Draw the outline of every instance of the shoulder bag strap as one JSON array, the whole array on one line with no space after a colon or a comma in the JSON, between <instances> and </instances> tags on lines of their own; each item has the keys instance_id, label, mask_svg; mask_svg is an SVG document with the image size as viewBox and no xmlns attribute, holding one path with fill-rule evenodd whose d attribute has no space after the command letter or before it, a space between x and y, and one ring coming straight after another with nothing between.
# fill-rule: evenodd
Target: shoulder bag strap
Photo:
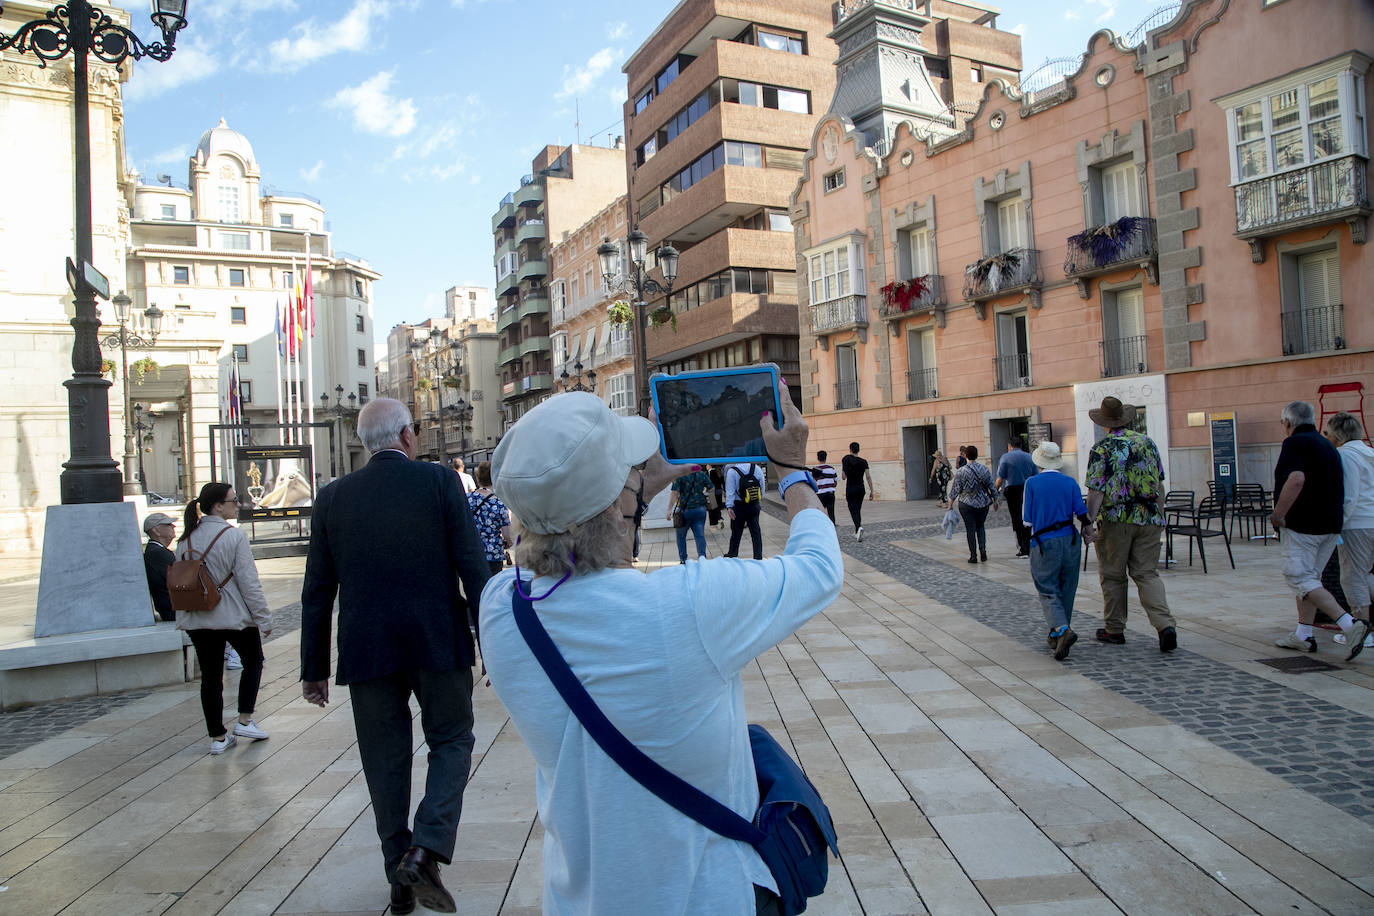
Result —
<instances>
[{"instance_id":1,"label":"shoulder bag strap","mask_svg":"<svg viewBox=\"0 0 1374 916\"><path fill-rule=\"evenodd\" d=\"M212 540L206 548L200 555L199 559L202 564L206 562L210 552L219 539L230 529L226 525ZM217 588L223 588L234 575L231 563L231 569L224 579L218 583ZM188 547L188 559L197 559L194 555L193 549L190 545L190 537L189 534L187 539Z\"/></svg>"},{"instance_id":2,"label":"shoulder bag strap","mask_svg":"<svg viewBox=\"0 0 1374 916\"><path fill-rule=\"evenodd\" d=\"M766 836L751 822L658 764L631 743L605 716L572 671L538 618L531 601L522 596L518 586L513 593L514 616L519 629L535 657L567 705L588 733L608 756L630 776L661 800L681 813L724 837L756 845Z\"/></svg>"}]
</instances>

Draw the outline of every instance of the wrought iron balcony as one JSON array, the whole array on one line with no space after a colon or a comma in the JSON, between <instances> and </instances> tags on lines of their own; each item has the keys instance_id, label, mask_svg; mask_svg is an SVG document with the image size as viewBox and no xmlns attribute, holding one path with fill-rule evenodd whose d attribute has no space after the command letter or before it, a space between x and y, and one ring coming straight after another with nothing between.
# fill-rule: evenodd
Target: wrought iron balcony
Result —
<instances>
[{"instance_id":1,"label":"wrought iron balcony","mask_svg":"<svg viewBox=\"0 0 1374 916\"><path fill-rule=\"evenodd\" d=\"M882 297L878 306L879 317L890 321L942 308L947 304L944 295L944 278L940 275L929 274L915 279L891 284L881 288Z\"/></svg>"},{"instance_id":2,"label":"wrought iron balcony","mask_svg":"<svg viewBox=\"0 0 1374 916\"><path fill-rule=\"evenodd\" d=\"M907 384L908 400L914 401L938 398L936 374L936 368L912 370L907 373Z\"/></svg>"},{"instance_id":3,"label":"wrought iron balcony","mask_svg":"<svg viewBox=\"0 0 1374 916\"><path fill-rule=\"evenodd\" d=\"M1285 356L1339 350L1346 348L1342 303L1330 306L1282 312L1283 351Z\"/></svg>"},{"instance_id":4,"label":"wrought iron balcony","mask_svg":"<svg viewBox=\"0 0 1374 916\"><path fill-rule=\"evenodd\" d=\"M994 358L996 390L1009 390L1028 387L1032 386L1030 358L1030 353L1016 353Z\"/></svg>"},{"instance_id":5,"label":"wrought iron balcony","mask_svg":"<svg viewBox=\"0 0 1374 916\"><path fill-rule=\"evenodd\" d=\"M1157 248L1155 220L1143 217L1125 217L1115 222L1093 227L1067 239L1067 255L1064 264L1064 273L1078 282L1080 297L1088 298L1086 278L1131 266L1138 266L1146 270L1151 282L1157 282Z\"/></svg>"},{"instance_id":6,"label":"wrought iron balcony","mask_svg":"<svg viewBox=\"0 0 1374 916\"><path fill-rule=\"evenodd\" d=\"M1235 187L1236 215L1236 236L1251 242L1253 261L1263 261L1262 238L1307 226L1320 225L1343 220L1349 223L1356 242L1365 241L1365 218L1371 211L1367 190L1367 162L1364 157L1352 155L1249 181Z\"/></svg>"},{"instance_id":7,"label":"wrought iron balcony","mask_svg":"<svg viewBox=\"0 0 1374 916\"><path fill-rule=\"evenodd\" d=\"M866 296L862 294L854 294L812 305L811 310L811 321L813 333L820 334L828 334L852 328L866 328L868 324L866 301Z\"/></svg>"},{"instance_id":8,"label":"wrought iron balcony","mask_svg":"<svg viewBox=\"0 0 1374 916\"><path fill-rule=\"evenodd\" d=\"M859 398L859 384L858 379L842 381L835 383L835 406L837 410L857 408L861 406Z\"/></svg>"},{"instance_id":9,"label":"wrought iron balcony","mask_svg":"<svg viewBox=\"0 0 1374 916\"><path fill-rule=\"evenodd\" d=\"M981 259L966 267L963 297L969 301L981 301L1028 288L1038 288L1040 282L1038 249L1017 248Z\"/></svg>"},{"instance_id":10,"label":"wrought iron balcony","mask_svg":"<svg viewBox=\"0 0 1374 916\"><path fill-rule=\"evenodd\" d=\"M1122 338L1108 339L1101 342L1100 347L1102 358L1102 377L1113 377L1134 374L1142 374L1147 371L1147 337L1143 335Z\"/></svg>"}]
</instances>

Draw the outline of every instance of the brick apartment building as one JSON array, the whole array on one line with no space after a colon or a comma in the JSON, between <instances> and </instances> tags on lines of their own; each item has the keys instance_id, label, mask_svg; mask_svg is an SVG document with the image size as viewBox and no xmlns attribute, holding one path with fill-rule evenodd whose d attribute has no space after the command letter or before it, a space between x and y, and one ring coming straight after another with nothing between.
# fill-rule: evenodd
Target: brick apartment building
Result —
<instances>
[{"instance_id":1,"label":"brick apartment building","mask_svg":"<svg viewBox=\"0 0 1374 916\"><path fill-rule=\"evenodd\" d=\"M932 451L971 443L995 459L1013 434L1049 431L1080 471L1098 434L1086 412L1108 394L1141 408L1140 424L1162 447L1171 486L1204 491L1212 474L1209 414L1233 410L1238 423L1240 482L1266 482L1282 435L1278 412L1291 399L1317 400L1322 383L1374 381L1374 315L1367 306L1374 284L1366 237L1369 127L1366 92L1374 38L1374 8L1361 0L1316 3L1188 0L1166 22L1148 21L1124 40L1104 30L1091 36L1077 70L1023 92L1000 79L986 79L971 117L928 101L929 93L896 91L924 83L908 68L887 68L865 82L862 66L841 71L836 107L817 124L789 215L797 228L803 398L815 445L838 451L851 440L862 441L880 494L922 499ZM843 13L835 36L845 54L918 63L936 28L930 4L872 0ZM1327 408L1353 405L1328 396Z\"/></svg>"}]
</instances>

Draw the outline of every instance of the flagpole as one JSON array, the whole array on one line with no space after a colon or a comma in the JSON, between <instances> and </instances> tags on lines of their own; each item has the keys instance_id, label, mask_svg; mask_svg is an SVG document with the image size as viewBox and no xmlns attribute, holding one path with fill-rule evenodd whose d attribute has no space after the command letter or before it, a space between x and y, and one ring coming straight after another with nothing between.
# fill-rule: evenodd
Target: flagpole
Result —
<instances>
[{"instance_id":1,"label":"flagpole","mask_svg":"<svg viewBox=\"0 0 1374 916\"><path fill-rule=\"evenodd\" d=\"M314 423L313 352L313 294L311 254L311 233L307 230L305 234L305 276L304 289L305 297L302 305L305 311L306 331L305 341L306 353L307 414L309 423ZM314 439L315 431L312 426L309 431L309 438L312 475L315 463L314 448Z\"/></svg>"},{"instance_id":2,"label":"flagpole","mask_svg":"<svg viewBox=\"0 0 1374 916\"><path fill-rule=\"evenodd\" d=\"M284 339L282 335L281 313L279 300L276 306L276 348L278 352L274 359L274 364L276 379L277 407L278 423L283 424L282 371L281 363L284 357Z\"/></svg>"},{"instance_id":3,"label":"flagpole","mask_svg":"<svg viewBox=\"0 0 1374 916\"><path fill-rule=\"evenodd\" d=\"M291 431L293 444L299 444L299 430L298 425L301 419L301 412L299 384L299 343L296 330L298 317L295 301L299 282L297 261L293 255L292 262L292 286L290 291L287 312L289 317L287 329L288 375L288 383L291 393L291 421L293 425Z\"/></svg>"}]
</instances>

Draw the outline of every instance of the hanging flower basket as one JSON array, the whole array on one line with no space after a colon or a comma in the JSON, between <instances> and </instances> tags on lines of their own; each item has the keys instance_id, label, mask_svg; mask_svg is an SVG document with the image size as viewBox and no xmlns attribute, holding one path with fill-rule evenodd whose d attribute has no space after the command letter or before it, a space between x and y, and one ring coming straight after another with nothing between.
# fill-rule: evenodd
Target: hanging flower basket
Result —
<instances>
[{"instance_id":1,"label":"hanging flower basket","mask_svg":"<svg viewBox=\"0 0 1374 916\"><path fill-rule=\"evenodd\" d=\"M670 307L663 306L656 309L649 314L650 320L655 327L660 327L665 324L671 324L673 331L676 332L677 324L676 315Z\"/></svg>"},{"instance_id":2,"label":"hanging flower basket","mask_svg":"<svg viewBox=\"0 0 1374 916\"><path fill-rule=\"evenodd\" d=\"M434 387L434 383L429 378L422 378L416 381L416 389L423 391L429 391Z\"/></svg>"},{"instance_id":3,"label":"hanging flower basket","mask_svg":"<svg viewBox=\"0 0 1374 916\"><path fill-rule=\"evenodd\" d=\"M444 377L443 382L444 386L451 389L457 389L460 385L460 379L456 376L451 375Z\"/></svg>"},{"instance_id":4,"label":"hanging flower basket","mask_svg":"<svg viewBox=\"0 0 1374 916\"><path fill-rule=\"evenodd\" d=\"M116 365L114 361L110 359L102 359L101 364L101 376L109 376L112 381L117 379Z\"/></svg>"},{"instance_id":5,"label":"hanging flower basket","mask_svg":"<svg viewBox=\"0 0 1374 916\"><path fill-rule=\"evenodd\" d=\"M159 364L149 357L145 357L136 361L129 366L129 370L132 378L136 383L141 384L149 372L153 373L155 377L160 377L160 368Z\"/></svg>"},{"instance_id":6,"label":"hanging flower basket","mask_svg":"<svg viewBox=\"0 0 1374 916\"><path fill-rule=\"evenodd\" d=\"M631 323L633 319L633 313L632 308L629 302L625 300L616 300L607 307L608 316L612 324L623 326Z\"/></svg>"},{"instance_id":7,"label":"hanging flower basket","mask_svg":"<svg viewBox=\"0 0 1374 916\"><path fill-rule=\"evenodd\" d=\"M880 292L883 304L890 309L894 308L902 312L907 312L927 294L929 287L929 275L914 278L910 280L890 283L880 288Z\"/></svg>"},{"instance_id":8,"label":"hanging flower basket","mask_svg":"<svg viewBox=\"0 0 1374 916\"><path fill-rule=\"evenodd\" d=\"M1143 217L1127 216L1114 222L1090 228L1067 239L1071 246L1087 252L1096 265L1110 264L1127 257L1136 246L1137 240L1148 225L1148 219Z\"/></svg>"}]
</instances>

